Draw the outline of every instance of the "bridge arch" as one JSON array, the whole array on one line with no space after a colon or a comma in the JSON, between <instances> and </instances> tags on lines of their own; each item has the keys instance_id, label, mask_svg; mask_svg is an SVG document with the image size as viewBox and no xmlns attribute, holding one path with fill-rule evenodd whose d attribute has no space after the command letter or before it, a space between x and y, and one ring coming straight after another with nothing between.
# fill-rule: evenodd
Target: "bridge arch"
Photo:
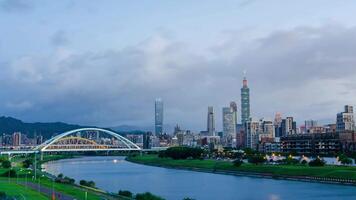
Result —
<instances>
[{"instance_id":1,"label":"bridge arch","mask_svg":"<svg viewBox=\"0 0 356 200\"><path fill-rule=\"evenodd\" d=\"M79 128L81 129L77 129L66 132L58 135L46 141L42 144L38 146L37 146L35 150L42 152L64 151L98 151L103 150L107 151L124 150L141 150L141 148L126 138L112 131L100 128ZM94 131L103 132L112 136L115 138L125 146L125 148L120 148L110 149L106 148L98 149L90 149L86 148L82 149L64 149L60 150L52 149L49 147L69 135L79 132L83 132L84 131Z\"/></svg>"}]
</instances>

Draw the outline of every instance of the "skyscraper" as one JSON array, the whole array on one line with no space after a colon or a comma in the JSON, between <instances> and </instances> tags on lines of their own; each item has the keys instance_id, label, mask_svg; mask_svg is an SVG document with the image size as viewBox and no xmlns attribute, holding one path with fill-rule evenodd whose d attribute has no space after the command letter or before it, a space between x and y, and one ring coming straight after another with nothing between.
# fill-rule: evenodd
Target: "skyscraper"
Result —
<instances>
[{"instance_id":1,"label":"skyscraper","mask_svg":"<svg viewBox=\"0 0 356 200\"><path fill-rule=\"evenodd\" d=\"M163 103L162 99L159 98L155 100L155 134L158 135L162 134L163 132Z\"/></svg>"},{"instance_id":2,"label":"skyscraper","mask_svg":"<svg viewBox=\"0 0 356 200\"><path fill-rule=\"evenodd\" d=\"M224 137L231 138L231 140L236 139L236 126L234 113L233 108L229 107L224 107L222 111L223 111L223 129Z\"/></svg>"},{"instance_id":3,"label":"skyscraper","mask_svg":"<svg viewBox=\"0 0 356 200\"><path fill-rule=\"evenodd\" d=\"M207 132L209 136L215 136L215 125L214 110L212 106L209 106L208 108L207 123Z\"/></svg>"},{"instance_id":4,"label":"skyscraper","mask_svg":"<svg viewBox=\"0 0 356 200\"><path fill-rule=\"evenodd\" d=\"M243 82L243 87L241 89L241 120L242 124L243 124L250 120L250 90L249 90L246 77L244 77Z\"/></svg>"}]
</instances>

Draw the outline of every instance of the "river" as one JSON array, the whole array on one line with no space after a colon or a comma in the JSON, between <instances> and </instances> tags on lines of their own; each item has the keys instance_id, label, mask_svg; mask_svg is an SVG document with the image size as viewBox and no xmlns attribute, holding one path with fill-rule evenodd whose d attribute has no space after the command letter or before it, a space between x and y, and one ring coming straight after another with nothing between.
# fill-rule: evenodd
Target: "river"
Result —
<instances>
[{"instance_id":1,"label":"river","mask_svg":"<svg viewBox=\"0 0 356 200\"><path fill-rule=\"evenodd\" d=\"M48 172L56 175L60 173L73 178L78 181L83 179L86 180L93 180L98 188L111 192L116 192L119 190L128 190L135 193L149 192L163 197L169 200L181 200L185 197L189 197L198 200L298 200L356 200L356 187L327 184L312 183L247 177L224 175L154 167L136 164L125 161L123 157L108 157L85 157L48 162L42 166Z\"/></svg>"}]
</instances>

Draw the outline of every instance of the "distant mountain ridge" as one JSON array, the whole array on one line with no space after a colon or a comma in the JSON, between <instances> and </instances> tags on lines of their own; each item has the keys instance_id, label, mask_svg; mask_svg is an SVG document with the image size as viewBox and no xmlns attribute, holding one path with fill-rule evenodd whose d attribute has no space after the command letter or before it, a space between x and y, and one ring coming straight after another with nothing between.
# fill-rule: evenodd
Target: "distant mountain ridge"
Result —
<instances>
[{"instance_id":1,"label":"distant mountain ridge","mask_svg":"<svg viewBox=\"0 0 356 200\"><path fill-rule=\"evenodd\" d=\"M55 122L43 123L39 122L33 123L27 123L15 118L2 116L1 118L0 116L0 134L12 134L15 132L20 132L27 135L29 137L33 137L36 132L37 135L41 135L45 138L51 138L53 135L62 133L71 130L76 129L84 127L82 126L73 124L69 124L61 122Z\"/></svg>"}]
</instances>

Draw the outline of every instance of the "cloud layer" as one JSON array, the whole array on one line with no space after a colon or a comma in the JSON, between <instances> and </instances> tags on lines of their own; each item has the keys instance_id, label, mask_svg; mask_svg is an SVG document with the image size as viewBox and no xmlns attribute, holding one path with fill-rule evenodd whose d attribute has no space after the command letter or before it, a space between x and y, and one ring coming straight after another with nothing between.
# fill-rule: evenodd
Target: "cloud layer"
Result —
<instances>
[{"instance_id":1,"label":"cloud layer","mask_svg":"<svg viewBox=\"0 0 356 200\"><path fill-rule=\"evenodd\" d=\"M333 24L317 27L298 27L287 30L275 31L263 37L245 39L237 36L232 32L222 41L217 42L201 52L196 52L189 44L159 35L155 35L135 45L119 49L109 49L105 51L75 51L65 46L70 40L64 32L58 31L48 40L56 49L48 55L27 55L1 64L0 102L4 102L0 107L2 113L17 116L29 121L63 121L90 125L109 126L123 124L149 125L153 123L154 98L162 97L165 103L165 119L168 124L182 123L184 127L200 130L205 128L207 106L214 105L217 113L217 122L219 128L221 115L221 108L233 100L239 102L240 89L243 70L247 70L252 96L252 116L272 118L277 111L296 117L300 121L311 118L331 122L344 104L351 104L356 101L356 81L356 58L354 54L356 50L356 28Z\"/></svg>"}]
</instances>

